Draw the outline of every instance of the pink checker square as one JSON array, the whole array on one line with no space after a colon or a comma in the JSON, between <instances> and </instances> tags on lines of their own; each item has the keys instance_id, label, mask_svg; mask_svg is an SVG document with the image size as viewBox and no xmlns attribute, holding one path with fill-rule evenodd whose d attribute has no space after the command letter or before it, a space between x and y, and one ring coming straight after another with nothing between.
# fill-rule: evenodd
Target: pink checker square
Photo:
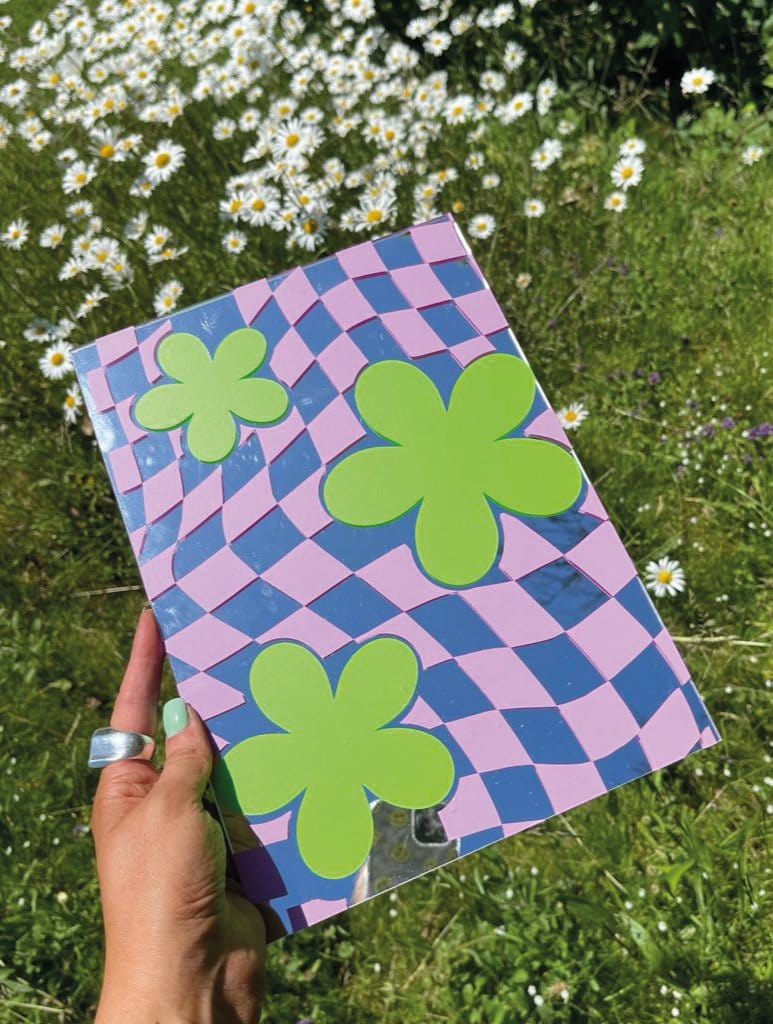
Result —
<instances>
[{"instance_id":1,"label":"pink checker square","mask_svg":"<svg viewBox=\"0 0 773 1024\"><path fill-rule=\"evenodd\" d=\"M652 640L644 627L615 600L610 599L584 619L567 631L568 635L606 679L610 679L642 652Z\"/></svg>"},{"instance_id":2,"label":"pink checker square","mask_svg":"<svg viewBox=\"0 0 773 1024\"><path fill-rule=\"evenodd\" d=\"M375 317L375 312L351 279L337 285L325 293L323 297L323 302L328 311L343 330L348 330L352 327Z\"/></svg>"},{"instance_id":3,"label":"pink checker square","mask_svg":"<svg viewBox=\"0 0 773 1024\"><path fill-rule=\"evenodd\" d=\"M211 718L241 705L245 702L245 697L240 691L229 685L206 674L201 672L178 684L178 693L185 700L190 703L204 720Z\"/></svg>"},{"instance_id":4,"label":"pink checker square","mask_svg":"<svg viewBox=\"0 0 773 1024\"><path fill-rule=\"evenodd\" d=\"M145 373L149 382L154 383L163 376L156 359L156 349L160 340L172 331L172 321L168 319L162 323L149 335L139 343L139 352Z\"/></svg>"},{"instance_id":5,"label":"pink checker square","mask_svg":"<svg viewBox=\"0 0 773 1024\"><path fill-rule=\"evenodd\" d=\"M453 345L450 350L452 354L462 367L465 367L475 359L479 357L495 351L495 346L484 336L479 335L470 339Z\"/></svg>"},{"instance_id":6,"label":"pink checker square","mask_svg":"<svg viewBox=\"0 0 773 1024\"><path fill-rule=\"evenodd\" d=\"M312 925L342 912L347 909L348 905L346 898L332 899L327 899L317 898L300 904L305 919L308 925Z\"/></svg>"},{"instance_id":7,"label":"pink checker square","mask_svg":"<svg viewBox=\"0 0 773 1024\"><path fill-rule=\"evenodd\" d=\"M289 835L289 827L292 811L288 812L260 823L254 823L250 826L261 843L265 846L286 840Z\"/></svg>"},{"instance_id":8,"label":"pink checker square","mask_svg":"<svg viewBox=\"0 0 773 1024\"><path fill-rule=\"evenodd\" d=\"M309 310L320 297L301 268L294 268L274 291L274 298L286 319L293 324Z\"/></svg>"},{"instance_id":9,"label":"pink checker square","mask_svg":"<svg viewBox=\"0 0 773 1024\"><path fill-rule=\"evenodd\" d=\"M281 500L281 509L305 537L311 537L331 522L332 518L322 504L320 493L320 484L327 471L324 465L308 477L292 491Z\"/></svg>"},{"instance_id":10,"label":"pink checker square","mask_svg":"<svg viewBox=\"0 0 773 1024\"><path fill-rule=\"evenodd\" d=\"M477 771L481 772L519 765L532 764L531 759L515 734L498 710L490 710L448 723L449 730Z\"/></svg>"},{"instance_id":11,"label":"pink checker square","mask_svg":"<svg viewBox=\"0 0 773 1024\"><path fill-rule=\"evenodd\" d=\"M354 278L375 274L383 273L387 270L376 249L372 242L368 241L343 249L338 255L338 261L349 277Z\"/></svg>"},{"instance_id":12,"label":"pink checker square","mask_svg":"<svg viewBox=\"0 0 773 1024\"><path fill-rule=\"evenodd\" d=\"M128 327L99 338L96 343L101 365L109 365L119 360L137 348L137 338L133 327Z\"/></svg>"},{"instance_id":13,"label":"pink checker square","mask_svg":"<svg viewBox=\"0 0 773 1024\"><path fill-rule=\"evenodd\" d=\"M636 576L636 569L611 522L607 521L593 531L564 555L565 559L581 571L612 597L627 583Z\"/></svg>"},{"instance_id":14,"label":"pink checker square","mask_svg":"<svg viewBox=\"0 0 773 1024\"><path fill-rule=\"evenodd\" d=\"M178 580L179 587L205 610L212 611L240 591L257 577L257 573L228 548L224 547L211 556L184 577Z\"/></svg>"},{"instance_id":15,"label":"pink checker square","mask_svg":"<svg viewBox=\"0 0 773 1024\"><path fill-rule=\"evenodd\" d=\"M639 738L642 748L653 770L661 768L685 757L700 738L700 731L682 690L674 690L642 728Z\"/></svg>"},{"instance_id":16,"label":"pink checker square","mask_svg":"<svg viewBox=\"0 0 773 1024\"><path fill-rule=\"evenodd\" d=\"M338 390L342 392L348 389L354 382L358 374L367 363L367 359L347 334L342 333L329 344L317 357L318 362L327 376Z\"/></svg>"},{"instance_id":17,"label":"pink checker square","mask_svg":"<svg viewBox=\"0 0 773 1024\"><path fill-rule=\"evenodd\" d=\"M561 714L590 758L595 760L604 757L623 746L638 734L639 726L626 704L609 681L579 698L561 705Z\"/></svg>"},{"instance_id":18,"label":"pink checker square","mask_svg":"<svg viewBox=\"0 0 773 1024\"><path fill-rule=\"evenodd\" d=\"M473 325L480 335L488 335L507 328L507 321L498 303L489 289L482 289L465 295L459 296L454 300L459 308Z\"/></svg>"},{"instance_id":19,"label":"pink checker square","mask_svg":"<svg viewBox=\"0 0 773 1024\"><path fill-rule=\"evenodd\" d=\"M167 653L202 671L209 668L247 646L251 642L251 638L211 615L205 615L170 636L165 636L165 644Z\"/></svg>"},{"instance_id":20,"label":"pink checker square","mask_svg":"<svg viewBox=\"0 0 773 1024\"><path fill-rule=\"evenodd\" d=\"M422 667L426 669L444 661L450 660L451 656L435 638L406 613L401 613L356 638L358 644L376 636L395 636L405 640L412 646L418 655Z\"/></svg>"},{"instance_id":21,"label":"pink checker square","mask_svg":"<svg viewBox=\"0 0 773 1024\"><path fill-rule=\"evenodd\" d=\"M223 502L221 515L225 539L229 544L252 526L276 506L276 502L271 487L269 469L263 468L250 478L246 484Z\"/></svg>"},{"instance_id":22,"label":"pink checker square","mask_svg":"<svg viewBox=\"0 0 773 1024\"><path fill-rule=\"evenodd\" d=\"M413 307L424 307L443 302L448 302L451 297L437 276L428 264L419 264L395 269L391 273L392 280L402 294Z\"/></svg>"},{"instance_id":23,"label":"pink checker square","mask_svg":"<svg viewBox=\"0 0 773 1024\"><path fill-rule=\"evenodd\" d=\"M560 444L567 449L571 449L571 444L555 412L551 409L547 409L529 423L524 432L527 437L550 440Z\"/></svg>"},{"instance_id":24,"label":"pink checker square","mask_svg":"<svg viewBox=\"0 0 773 1024\"><path fill-rule=\"evenodd\" d=\"M174 546L170 546L143 564L142 569L142 577L146 592L151 601L173 586L175 581L172 565L174 550Z\"/></svg>"},{"instance_id":25,"label":"pink checker square","mask_svg":"<svg viewBox=\"0 0 773 1024\"><path fill-rule=\"evenodd\" d=\"M502 825L500 816L486 787L478 774L465 776L459 779L450 801L438 814L448 838L456 839Z\"/></svg>"},{"instance_id":26,"label":"pink checker square","mask_svg":"<svg viewBox=\"0 0 773 1024\"><path fill-rule=\"evenodd\" d=\"M608 515L598 494L592 484L588 483L586 495L585 499L579 511L583 514L590 515L601 520L608 520Z\"/></svg>"},{"instance_id":27,"label":"pink checker square","mask_svg":"<svg viewBox=\"0 0 773 1024\"><path fill-rule=\"evenodd\" d=\"M179 463L174 461L144 482L143 491L146 518L148 522L153 522L160 518L183 500L183 484L180 472Z\"/></svg>"},{"instance_id":28,"label":"pink checker square","mask_svg":"<svg viewBox=\"0 0 773 1024\"><path fill-rule=\"evenodd\" d=\"M676 646L668 631L664 628L655 638L655 643L658 649L674 672L680 684L685 684L691 677L690 672Z\"/></svg>"},{"instance_id":29,"label":"pink checker square","mask_svg":"<svg viewBox=\"0 0 773 1024\"><path fill-rule=\"evenodd\" d=\"M431 263L456 258L466 257L466 250L453 221L449 220L431 222L413 227L409 231L411 239L425 262Z\"/></svg>"},{"instance_id":30,"label":"pink checker square","mask_svg":"<svg viewBox=\"0 0 773 1024\"><path fill-rule=\"evenodd\" d=\"M222 477L222 470L219 466L204 479L204 480L184 496L183 501L182 516L178 533L179 538L185 537L214 514L222 506L223 500Z\"/></svg>"},{"instance_id":31,"label":"pink checker square","mask_svg":"<svg viewBox=\"0 0 773 1024\"><path fill-rule=\"evenodd\" d=\"M291 406L289 414L275 425L254 428L260 442L266 461L270 463L288 447L298 437L304 432L305 424L296 406Z\"/></svg>"},{"instance_id":32,"label":"pink checker square","mask_svg":"<svg viewBox=\"0 0 773 1024\"><path fill-rule=\"evenodd\" d=\"M260 311L266 304L273 294L266 280L264 279L243 285L232 290L232 295L236 302L243 319L246 325L250 325Z\"/></svg>"},{"instance_id":33,"label":"pink checker square","mask_svg":"<svg viewBox=\"0 0 773 1024\"><path fill-rule=\"evenodd\" d=\"M90 396L92 405L97 412L104 412L114 407L115 403L109 388L105 372L102 367L96 367L86 373L87 392ZM106 447L110 442L106 438Z\"/></svg>"},{"instance_id":34,"label":"pink checker square","mask_svg":"<svg viewBox=\"0 0 773 1024\"><path fill-rule=\"evenodd\" d=\"M148 530L147 526L141 526L129 533L129 539L135 557L139 558L140 553Z\"/></svg>"},{"instance_id":35,"label":"pink checker square","mask_svg":"<svg viewBox=\"0 0 773 1024\"><path fill-rule=\"evenodd\" d=\"M503 536L503 548L499 566L512 580L517 580L563 556L561 551L515 516L508 513L501 513L499 517Z\"/></svg>"},{"instance_id":36,"label":"pink checker square","mask_svg":"<svg viewBox=\"0 0 773 1024\"><path fill-rule=\"evenodd\" d=\"M439 716L423 698L417 697L407 714L403 715L399 724L406 726L416 726L427 729L431 729L444 724Z\"/></svg>"},{"instance_id":37,"label":"pink checker square","mask_svg":"<svg viewBox=\"0 0 773 1024\"><path fill-rule=\"evenodd\" d=\"M559 814L607 792L607 787L594 764L588 762L577 764L536 764L536 771L554 809L555 813Z\"/></svg>"},{"instance_id":38,"label":"pink checker square","mask_svg":"<svg viewBox=\"0 0 773 1024\"><path fill-rule=\"evenodd\" d=\"M142 480L131 445L125 445L108 452L108 459L116 484L119 490L124 493L140 485Z\"/></svg>"},{"instance_id":39,"label":"pink checker square","mask_svg":"<svg viewBox=\"0 0 773 1024\"><path fill-rule=\"evenodd\" d=\"M551 639L564 631L561 625L515 581L468 588L459 595L476 611L507 646L514 647Z\"/></svg>"},{"instance_id":40,"label":"pink checker square","mask_svg":"<svg viewBox=\"0 0 773 1024\"><path fill-rule=\"evenodd\" d=\"M269 360L269 364L273 372L279 380L290 387L294 386L314 361L314 357L308 347L295 329L291 327L282 337L277 344Z\"/></svg>"},{"instance_id":41,"label":"pink checker square","mask_svg":"<svg viewBox=\"0 0 773 1024\"><path fill-rule=\"evenodd\" d=\"M308 432L323 462L330 462L365 435L365 429L360 421L354 414L343 396L338 396L323 409L308 425Z\"/></svg>"},{"instance_id":42,"label":"pink checker square","mask_svg":"<svg viewBox=\"0 0 773 1024\"><path fill-rule=\"evenodd\" d=\"M351 570L327 552L312 540L306 540L299 544L286 555L263 573L263 578L271 585L302 604L308 604L351 575Z\"/></svg>"},{"instance_id":43,"label":"pink checker square","mask_svg":"<svg viewBox=\"0 0 773 1024\"><path fill-rule=\"evenodd\" d=\"M351 641L349 635L308 608L304 607L297 610L281 622L257 638L260 644L266 644L274 640L296 640L307 645L320 657L326 657Z\"/></svg>"},{"instance_id":44,"label":"pink checker square","mask_svg":"<svg viewBox=\"0 0 773 1024\"><path fill-rule=\"evenodd\" d=\"M414 308L383 313L380 318L390 333L409 357L416 358L446 350L447 346L426 321Z\"/></svg>"},{"instance_id":45,"label":"pink checker square","mask_svg":"<svg viewBox=\"0 0 773 1024\"><path fill-rule=\"evenodd\" d=\"M498 647L457 656L458 663L492 703L499 709L555 707L555 701L516 653L508 647Z\"/></svg>"},{"instance_id":46,"label":"pink checker square","mask_svg":"<svg viewBox=\"0 0 773 1024\"><path fill-rule=\"evenodd\" d=\"M138 427L131 415L130 409L136 399L132 396L125 399L118 403L115 408L128 442L132 444L141 439L147 436L145 431Z\"/></svg>"},{"instance_id":47,"label":"pink checker square","mask_svg":"<svg viewBox=\"0 0 773 1024\"><path fill-rule=\"evenodd\" d=\"M384 597L403 611L408 611L435 598L444 596L448 591L429 580L417 567L411 548L404 544L393 549L357 571L358 575L378 591Z\"/></svg>"}]
</instances>

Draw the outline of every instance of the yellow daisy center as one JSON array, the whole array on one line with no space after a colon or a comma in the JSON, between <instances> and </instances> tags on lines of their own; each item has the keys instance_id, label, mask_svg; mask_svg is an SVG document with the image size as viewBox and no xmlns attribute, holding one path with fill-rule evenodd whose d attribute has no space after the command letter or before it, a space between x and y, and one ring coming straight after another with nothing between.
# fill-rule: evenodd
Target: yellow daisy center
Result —
<instances>
[{"instance_id":1,"label":"yellow daisy center","mask_svg":"<svg viewBox=\"0 0 773 1024\"><path fill-rule=\"evenodd\" d=\"M673 577L673 573L667 569L660 569L657 575L657 581L663 584L667 584L671 582Z\"/></svg>"},{"instance_id":2,"label":"yellow daisy center","mask_svg":"<svg viewBox=\"0 0 773 1024\"><path fill-rule=\"evenodd\" d=\"M565 414L565 419L568 421L572 421L576 420L578 415L576 410L568 409Z\"/></svg>"},{"instance_id":3,"label":"yellow daisy center","mask_svg":"<svg viewBox=\"0 0 773 1024\"><path fill-rule=\"evenodd\" d=\"M303 229L305 233L310 234L314 233L317 229L317 221L312 218L309 218L303 222Z\"/></svg>"},{"instance_id":4,"label":"yellow daisy center","mask_svg":"<svg viewBox=\"0 0 773 1024\"><path fill-rule=\"evenodd\" d=\"M622 168L621 172L621 176L625 179L632 177L634 172L633 168L629 165L627 165Z\"/></svg>"},{"instance_id":5,"label":"yellow daisy center","mask_svg":"<svg viewBox=\"0 0 773 1024\"><path fill-rule=\"evenodd\" d=\"M373 209L368 211L365 218L367 223L379 223L382 219L382 212L377 209Z\"/></svg>"},{"instance_id":6,"label":"yellow daisy center","mask_svg":"<svg viewBox=\"0 0 773 1024\"><path fill-rule=\"evenodd\" d=\"M168 165L171 159L171 155L167 152L163 152L156 155L154 159L154 163L157 168L162 168Z\"/></svg>"},{"instance_id":7,"label":"yellow daisy center","mask_svg":"<svg viewBox=\"0 0 773 1024\"><path fill-rule=\"evenodd\" d=\"M692 83L693 85L698 86L702 84L704 80L703 76L697 75L693 76Z\"/></svg>"},{"instance_id":8,"label":"yellow daisy center","mask_svg":"<svg viewBox=\"0 0 773 1024\"><path fill-rule=\"evenodd\" d=\"M76 183L81 184L85 183L87 176L85 172L79 170L76 174L74 179Z\"/></svg>"},{"instance_id":9,"label":"yellow daisy center","mask_svg":"<svg viewBox=\"0 0 773 1024\"><path fill-rule=\"evenodd\" d=\"M464 202L460 200L453 201L452 208L453 212L457 213L462 211L464 208Z\"/></svg>"},{"instance_id":10,"label":"yellow daisy center","mask_svg":"<svg viewBox=\"0 0 773 1024\"><path fill-rule=\"evenodd\" d=\"M73 396L67 395L65 398L65 405L72 408L75 404L75 400Z\"/></svg>"},{"instance_id":11,"label":"yellow daisy center","mask_svg":"<svg viewBox=\"0 0 773 1024\"><path fill-rule=\"evenodd\" d=\"M110 143L106 143L101 146L99 153L100 157L106 158L110 158L114 156L116 151L114 146Z\"/></svg>"},{"instance_id":12,"label":"yellow daisy center","mask_svg":"<svg viewBox=\"0 0 773 1024\"><path fill-rule=\"evenodd\" d=\"M257 211L261 211L265 209L266 204L263 199L258 197L253 200L251 204L252 209Z\"/></svg>"},{"instance_id":13,"label":"yellow daisy center","mask_svg":"<svg viewBox=\"0 0 773 1024\"><path fill-rule=\"evenodd\" d=\"M294 147L298 144L300 140L300 136L296 133L289 133L285 138L285 142L286 146L290 147Z\"/></svg>"},{"instance_id":14,"label":"yellow daisy center","mask_svg":"<svg viewBox=\"0 0 773 1024\"><path fill-rule=\"evenodd\" d=\"M50 362L55 366L61 365L64 361L64 355L60 352L54 352L50 358Z\"/></svg>"}]
</instances>

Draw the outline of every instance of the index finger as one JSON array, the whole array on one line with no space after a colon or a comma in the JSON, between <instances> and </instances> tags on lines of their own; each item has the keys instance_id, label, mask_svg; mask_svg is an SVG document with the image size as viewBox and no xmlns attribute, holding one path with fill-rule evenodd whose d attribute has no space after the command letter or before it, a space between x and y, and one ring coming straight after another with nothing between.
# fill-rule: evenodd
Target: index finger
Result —
<instances>
[{"instance_id":1,"label":"index finger","mask_svg":"<svg viewBox=\"0 0 773 1024\"><path fill-rule=\"evenodd\" d=\"M156 734L161 679L165 649L152 609L143 609L135 633L129 660L115 703L110 722L112 728L137 732L152 737Z\"/></svg>"}]
</instances>

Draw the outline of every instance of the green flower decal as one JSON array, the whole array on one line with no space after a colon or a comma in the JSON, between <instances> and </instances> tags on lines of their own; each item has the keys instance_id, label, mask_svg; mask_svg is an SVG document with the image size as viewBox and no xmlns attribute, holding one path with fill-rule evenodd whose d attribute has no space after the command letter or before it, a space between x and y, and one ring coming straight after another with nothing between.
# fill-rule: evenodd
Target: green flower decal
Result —
<instances>
[{"instance_id":1,"label":"green flower decal","mask_svg":"<svg viewBox=\"0 0 773 1024\"><path fill-rule=\"evenodd\" d=\"M342 878L357 870L369 854L374 834L372 814L363 786L380 799L403 808L425 808L444 800L454 781L454 765L448 749L433 735L413 727L383 727L403 710L415 693L419 664L411 647L396 638L380 637L363 644L345 664L334 695L323 666L314 654L298 643L278 642L260 651L250 671L250 690L261 711L285 732L264 734L240 741L217 762L213 777L216 794L226 808L257 816L279 810L305 790L295 823L299 853L312 872L327 878Z\"/></svg>"},{"instance_id":2,"label":"green flower decal","mask_svg":"<svg viewBox=\"0 0 773 1024\"><path fill-rule=\"evenodd\" d=\"M556 443L538 439L505 437L525 418L534 400L535 379L529 365L514 355L494 353L471 362L456 380L447 409L435 385L428 376L410 362L387 360L366 367L355 382L355 403L364 422L391 444L362 449L343 458L326 477L322 496L331 516L354 527L389 523L420 503L415 532L417 558L429 576L449 586L463 586L479 580L494 564L499 550L499 528L489 501L509 511L536 516L554 515L570 507L580 493L582 476L574 456Z\"/></svg>"},{"instance_id":3,"label":"green flower decal","mask_svg":"<svg viewBox=\"0 0 773 1024\"><path fill-rule=\"evenodd\" d=\"M167 431L188 422L186 438L188 450L201 462L219 462L229 455L237 441L237 426L234 416L252 424L269 424L281 419L288 409L289 401L286 391L279 382L251 376L263 363L267 348L264 336L257 330L245 327L232 331L221 341L212 358L203 342L195 334L175 332L165 337L158 346L157 361L166 374L177 382L160 384L141 396L134 407L135 420L146 430Z\"/></svg>"}]
</instances>

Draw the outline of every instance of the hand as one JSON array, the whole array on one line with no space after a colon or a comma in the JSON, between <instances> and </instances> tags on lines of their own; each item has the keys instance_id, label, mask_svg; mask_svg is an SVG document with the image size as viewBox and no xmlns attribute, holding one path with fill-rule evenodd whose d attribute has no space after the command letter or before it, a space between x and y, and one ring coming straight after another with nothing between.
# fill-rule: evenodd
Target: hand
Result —
<instances>
[{"instance_id":1,"label":"hand","mask_svg":"<svg viewBox=\"0 0 773 1024\"><path fill-rule=\"evenodd\" d=\"M242 895L238 883L226 877L226 849L220 826L203 808L201 798L211 772L212 758L208 735L196 711L179 700L174 706L178 712L188 711L188 723L173 735L167 727L166 762L160 771L147 761L123 760L103 768L91 815L102 904L106 950L104 978L95 1024L197 1024L253 1024L259 1019L264 987L266 929L261 912ZM112 727L155 735L164 648L152 611L144 610L139 619L130 658L111 717Z\"/></svg>"}]
</instances>

